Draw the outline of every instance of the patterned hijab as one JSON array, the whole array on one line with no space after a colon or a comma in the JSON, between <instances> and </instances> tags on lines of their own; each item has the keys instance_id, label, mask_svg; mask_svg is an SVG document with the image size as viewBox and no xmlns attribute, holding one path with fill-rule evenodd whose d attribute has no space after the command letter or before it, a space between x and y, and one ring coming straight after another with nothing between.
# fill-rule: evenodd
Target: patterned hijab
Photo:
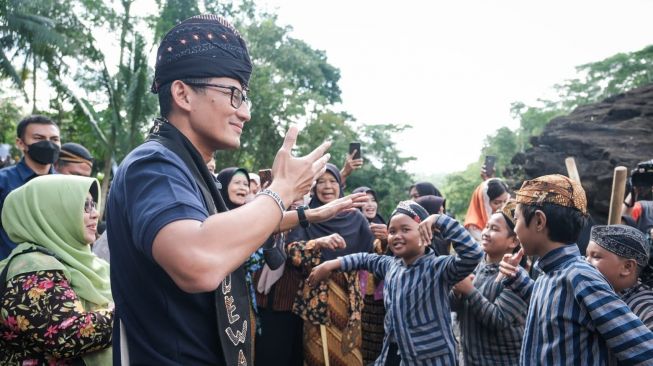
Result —
<instances>
[{"instance_id":1,"label":"patterned hijab","mask_svg":"<svg viewBox=\"0 0 653 366\"><path fill-rule=\"evenodd\" d=\"M231 168L226 168L220 171L217 176L217 180L221 183L220 192L225 203L230 210L232 210L240 206L231 201L229 197L228 191L228 187L232 180L236 174L241 174L245 176L249 182L250 178L249 174L247 170L243 168L233 167L229 167Z\"/></svg>"},{"instance_id":2,"label":"patterned hijab","mask_svg":"<svg viewBox=\"0 0 653 366\"><path fill-rule=\"evenodd\" d=\"M10 274L16 275L29 272L61 269L61 265L73 289L80 298L97 305L107 305L112 299L109 278L109 264L92 253L90 246L84 238L84 207L87 194L90 192L94 200L99 203L100 190L97 179L70 175L48 175L35 178L10 193L6 198L2 212L2 223L11 240L20 245L13 250L12 255L34 245L43 247L54 253L61 260L61 264L49 256L27 254L19 256L12 262ZM0 269L4 268L8 259L0 263Z\"/></svg>"},{"instance_id":3,"label":"patterned hijab","mask_svg":"<svg viewBox=\"0 0 653 366\"><path fill-rule=\"evenodd\" d=\"M345 255L362 252L371 252L373 247L374 237L369 227L368 221L360 211L356 210L351 212L341 213L326 221L318 223L311 223L308 228L297 227L290 232L287 239L290 242L304 240L311 240L337 233L341 235L346 243L346 248L335 250L322 249L322 260L330 260ZM340 197L343 197L342 179L338 168L331 163L327 163L326 172L334 176L340 188ZM311 200L309 204L309 208L316 208L326 204L319 200L316 191L316 187L313 187Z\"/></svg>"}]
</instances>

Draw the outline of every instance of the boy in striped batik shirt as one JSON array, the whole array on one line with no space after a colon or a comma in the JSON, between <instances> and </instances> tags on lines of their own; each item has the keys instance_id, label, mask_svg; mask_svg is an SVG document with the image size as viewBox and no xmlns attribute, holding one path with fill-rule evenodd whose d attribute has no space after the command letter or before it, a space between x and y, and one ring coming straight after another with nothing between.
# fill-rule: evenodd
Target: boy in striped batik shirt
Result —
<instances>
[{"instance_id":1,"label":"boy in striped batik shirt","mask_svg":"<svg viewBox=\"0 0 653 366\"><path fill-rule=\"evenodd\" d=\"M519 247L519 242L514 231L514 210L517 203L511 199L498 211L490 217L481 235L481 246L485 253L483 261L478 265L473 274L453 287L452 306L456 311L460 322L462 351L465 366L512 366L518 364L528 305L523 299L509 288L505 288L501 283L496 281L499 271L499 263L505 254L513 254Z\"/></svg>"},{"instance_id":2,"label":"boy in striped batik shirt","mask_svg":"<svg viewBox=\"0 0 653 366\"><path fill-rule=\"evenodd\" d=\"M500 271L508 277L503 283L512 289L526 301L530 301L520 359L520 365L607 365L611 359L611 353L616 357L621 365L653 365L653 334L615 293L598 270L584 260L575 242L587 218L587 202L583 188L576 182L562 175L548 175L524 182L516 197L518 204L515 214L516 222L515 230L524 249L512 256L506 256L500 264ZM540 257L535 266L542 272L535 282L517 264L524 253Z\"/></svg>"},{"instance_id":3,"label":"boy in striped batik shirt","mask_svg":"<svg viewBox=\"0 0 653 366\"><path fill-rule=\"evenodd\" d=\"M622 299L647 327L653 331L653 289L643 284L638 280L638 276L649 261L649 245L647 239L642 232L635 228L624 225L597 225L592 228L589 244L587 250L587 260L599 270L606 278L617 294L620 294Z\"/></svg>"},{"instance_id":4,"label":"boy in striped batik shirt","mask_svg":"<svg viewBox=\"0 0 653 366\"><path fill-rule=\"evenodd\" d=\"M445 215L429 215L419 204L409 201L400 203L391 216L388 227L388 245L395 256L360 253L345 256L324 263L314 268L308 280L311 285L324 280L335 270L349 271L359 269L365 269L384 279L384 301L386 312L384 321L385 335L381 354L373 365L448 366L457 364L454 339L451 325L449 293L453 286L472 272L482 258L482 250L465 229L455 220ZM436 256L428 245L431 241L434 228L440 232L445 240L452 242L457 255Z\"/></svg>"}]
</instances>

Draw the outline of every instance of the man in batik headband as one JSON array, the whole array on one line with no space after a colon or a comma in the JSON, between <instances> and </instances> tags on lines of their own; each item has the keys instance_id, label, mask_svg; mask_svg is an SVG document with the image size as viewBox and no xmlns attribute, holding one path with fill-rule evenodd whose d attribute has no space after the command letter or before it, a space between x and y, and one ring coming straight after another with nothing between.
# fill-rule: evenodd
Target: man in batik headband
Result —
<instances>
[{"instance_id":1,"label":"man in batik headband","mask_svg":"<svg viewBox=\"0 0 653 366\"><path fill-rule=\"evenodd\" d=\"M649 329L653 330L653 290L649 287L644 285L638 280L638 276L644 267L648 264L650 248L645 236L638 229L624 225L597 225L592 228L590 240L587 250L587 260L599 270L631 309Z\"/></svg>"},{"instance_id":2,"label":"man in batik headband","mask_svg":"<svg viewBox=\"0 0 653 366\"><path fill-rule=\"evenodd\" d=\"M308 280L311 285L327 279L331 272L337 270L348 271L364 269L385 280L383 297L386 305L385 334L382 352L373 365L457 365L454 338L451 325L449 293L454 285L471 273L481 259L483 252L462 225L449 216L438 214L429 216L424 208L412 201L400 202L391 215L388 226L388 246L395 256L364 253L356 253L325 262L313 269ZM440 231L445 240L452 242L457 255L445 255L437 256L429 246L434 229Z\"/></svg>"},{"instance_id":3,"label":"man in batik headband","mask_svg":"<svg viewBox=\"0 0 653 366\"><path fill-rule=\"evenodd\" d=\"M323 144L306 157L296 158L290 155L298 134L292 126L273 163L273 183L248 204L229 212L206 165L216 150L239 148L243 129L250 116L247 89L252 67L245 41L231 24L217 16L203 15L190 18L178 24L165 35L158 49L152 92L158 93L161 116L156 119L148 140L129 154L116 172L107 206L108 236L112 259L111 274L117 317L113 336L114 364L124 363L158 365L252 365L253 328L251 307L243 263L276 229L286 230L299 224L297 212L285 212L288 205L307 194L313 181L324 172L329 144ZM352 207L351 199L344 198L334 202L322 217L307 210L306 220L325 220L343 209Z\"/></svg>"},{"instance_id":4,"label":"man in batik headband","mask_svg":"<svg viewBox=\"0 0 653 366\"><path fill-rule=\"evenodd\" d=\"M93 165L93 158L89 151L82 145L75 143L66 143L61 146L61 148L56 166L56 171L61 174L74 175L90 177Z\"/></svg>"},{"instance_id":5,"label":"man in batik headband","mask_svg":"<svg viewBox=\"0 0 653 366\"><path fill-rule=\"evenodd\" d=\"M500 264L500 272L509 277L502 282L522 297L523 301L530 302L520 356L520 365L566 365L607 364L614 355L622 364L646 364L653 358L653 334L615 293L598 270L583 259L575 243L587 217L586 195L580 184L562 175L548 175L524 182L516 197L518 205L515 211L516 224L515 231L524 249L511 257L505 257ZM524 253L541 257L534 265L543 273L534 281L528 277L525 270L517 265Z\"/></svg>"}]
</instances>

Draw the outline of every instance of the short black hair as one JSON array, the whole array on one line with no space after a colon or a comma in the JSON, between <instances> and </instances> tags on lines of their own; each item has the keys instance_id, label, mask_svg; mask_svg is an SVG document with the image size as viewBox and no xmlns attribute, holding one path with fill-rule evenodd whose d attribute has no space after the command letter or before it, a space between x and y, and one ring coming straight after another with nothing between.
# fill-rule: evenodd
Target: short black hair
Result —
<instances>
[{"instance_id":1,"label":"short black hair","mask_svg":"<svg viewBox=\"0 0 653 366\"><path fill-rule=\"evenodd\" d=\"M509 190L507 184L501 180L497 178L493 179L490 179L487 184L487 194L490 200L493 200L500 196Z\"/></svg>"},{"instance_id":2,"label":"short black hair","mask_svg":"<svg viewBox=\"0 0 653 366\"><path fill-rule=\"evenodd\" d=\"M58 128L60 127L56 124L53 120L46 116L40 115L31 115L24 118L18 123L17 130L17 138L24 139L25 131L28 125L32 124L53 125Z\"/></svg>"},{"instance_id":3,"label":"short black hair","mask_svg":"<svg viewBox=\"0 0 653 366\"><path fill-rule=\"evenodd\" d=\"M520 204L521 210L521 215L524 220L526 225L529 225L537 210L542 211L546 217L546 224L550 240L556 242L567 244L571 244L576 243L583 228L587 225L588 217L577 209L544 202L542 205L532 205Z\"/></svg>"},{"instance_id":4,"label":"short black hair","mask_svg":"<svg viewBox=\"0 0 653 366\"><path fill-rule=\"evenodd\" d=\"M157 93L159 102L160 113L161 117L167 118L172 110L172 106L171 83L167 83L161 86L160 86ZM188 78L179 80L190 86L194 91L203 90L206 88L190 85L196 83L210 83L212 79L208 78Z\"/></svg>"}]
</instances>

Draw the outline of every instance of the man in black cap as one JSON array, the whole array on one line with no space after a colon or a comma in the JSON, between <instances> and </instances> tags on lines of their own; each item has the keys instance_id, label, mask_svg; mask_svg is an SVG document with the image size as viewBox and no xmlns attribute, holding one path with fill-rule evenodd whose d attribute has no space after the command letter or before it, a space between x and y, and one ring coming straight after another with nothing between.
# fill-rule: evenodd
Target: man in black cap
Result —
<instances>
[{"instance_id":1,"label":"man in black cap","mask_svg":"<svg viewBox=\"0 0 653 366\"><path fill-rule=\"evenodd\" d=\"M93 164L93 158L89 151L83 146L79 144L70 142L72 143L66 143L62 145L58 160L56 166L56 171L61 174L83 176L90 177L91 175Z\"/></svg>"},{"instance_id":2,"label":"man in black cap","mask_svg":"<svg viewBox=\"0 0 653 366\"><path fill-rule=\"evenodd\" d=\"M653 331L653 290L640 282L638 278L642 270L648 263L650 252L649 244L643 233L635 228L625 225L594 225L591 230L590 241L587 248L587 260L599 270L606 278L615 291L631 309L634 314L638 316L647 327Z\"/></svg>"},{"instance_id":3,"label":"man in black cap","mask_svg":"<svg viewBox=\"0 0 653 366\"><path fill-rule=\"evenodd\" d=\"M156 119L148 140L127 156L116 173L107 205L108 236L112 259L111 275L117 318L114 329L114 363L172 365L252 365L253 319L243 263L275 230L286 230L298 224L297 212L285 213L287 206L308 192L313 181L326 170L328 143L323 144L306 157L296 158L290 155L298 134L295 127L290 128L273 164L274 182L251 202L229 213L206 164L216 150L239 148L242 130L250 115L247 87L252 68L245 42L238 32L222 18L210 14L186 19L168 32L159 46L152 92L158 93L161 116ZM320 213L307 211L306 220L321 220L353 206L352 200L345 198Z\"/></svg>"}]
</instances>

